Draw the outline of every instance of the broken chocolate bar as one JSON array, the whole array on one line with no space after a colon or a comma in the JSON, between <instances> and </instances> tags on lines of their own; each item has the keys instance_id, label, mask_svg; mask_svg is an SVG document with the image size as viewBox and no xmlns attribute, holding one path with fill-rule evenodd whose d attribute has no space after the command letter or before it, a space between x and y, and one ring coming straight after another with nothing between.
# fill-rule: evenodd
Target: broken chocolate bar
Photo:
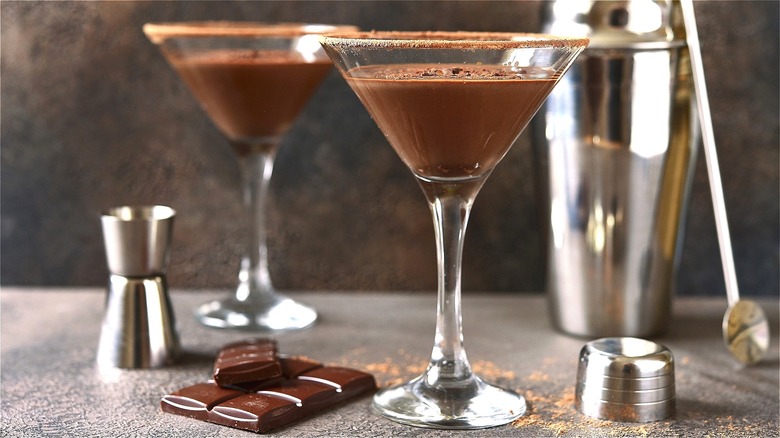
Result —
<instances>
[{"instance_id":1,"label":"broken chocolate bar","mask_svg":"<svg viewBox=\"0 0 780 438\"><path fill-rule=\"evenodd\" d=\"M164 411L218 424L256 432L264 432L290 424L313 414L335 406L359 395L376 390L375 379L369 374L349 368L321 366L317 366L302 372L296 377L284 376L283 380L273 379L266 382L257 382L262 389L251 391L221 388L215 383L204 383L185 388L162 398L161 404ZM296 359L288 363L288 369L300 370L294 366L312 366L314 362L303 359ZM281 358L282 363L290 359Z\"/></svg>"},{"instance_id":2,"label":"broken chocolate bar","mask_svg":"<svg viewBox=\"0 0 780 438\"><path fill-rule=\"evenodd\" d=\"M217 357L214 368L213 377L216 383L220 386L226 387L261 381L267 379L282 376L282 370L278 358L276 341L268 339L254 339L230 344L221 349Z\"/></svg>"}]
</instances>

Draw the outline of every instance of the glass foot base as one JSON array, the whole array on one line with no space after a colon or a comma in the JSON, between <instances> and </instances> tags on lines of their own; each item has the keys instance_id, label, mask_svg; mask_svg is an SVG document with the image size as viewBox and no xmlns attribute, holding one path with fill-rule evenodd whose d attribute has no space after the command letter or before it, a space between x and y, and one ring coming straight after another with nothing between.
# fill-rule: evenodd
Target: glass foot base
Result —
<instances>
[{"instance_id":1,"label":"glass foot base","mask_svg":"<svg viewBox=\"0 0 780 438\"><path fill-rule=\"evenodd\" d=\"M318 315L315 310L286 297L279 295L274 295L271 300L262 302L242 302L232 298L207 302L198 307L195 312L195 317L197 321L206 326L225 329L236 329L266 332L283 332L303 329L313 325Z\"/></svg>"},{"instance_id":2,"label":"glass foot base","mask_svg":"<svg viewBox=\"0 0 780 438\"><path fill-rule=\"evenodd\" d=\"M492 427L506 424L522 416L526 411L526 403L523 397L511 391L488 384L476 377L464 388L435 389L427 385L421 376L408 383L379 391L373 398L373 408L391 420L413 426L444 429L476 429Z\"/></svg>"}]
</instances>

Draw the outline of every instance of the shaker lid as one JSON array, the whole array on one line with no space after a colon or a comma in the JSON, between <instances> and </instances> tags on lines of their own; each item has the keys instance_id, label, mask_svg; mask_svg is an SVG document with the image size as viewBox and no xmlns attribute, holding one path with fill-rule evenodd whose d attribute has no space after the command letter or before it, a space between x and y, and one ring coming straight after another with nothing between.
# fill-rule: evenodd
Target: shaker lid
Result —
<instances>
[{"instance_id":1,"label":"shaker lid","mask_svg":"<svg viewBox=\"0 0 780 438\"><path fill-rule=\"evenodd\" d=\"M625 379L643 379L652 378L660 380L673 379L674 367L673 356L667 348L657 343L638 338L626 337L612 337L591 341L584 346L580 354L580 361L584 367L583 372L595 373L602 377L607 377Z\"/></svg>"},{"instance_id":2,"label":"shaker lid","mask_svg":"<svg viewBox=\"0 0 780 438\"><path fill-rule=\"evenodd\" d=\"M578 411L588 416L607 420L629 422L648 422L661 420L673 415L676 407L674 364L671 352L664 346L644 339L625 337L614 337L595 340L587 343L580 352L575 391L575 405Z\"/></svg>"},{"instance_id":3,"label":"shaker lid","mask_svg":"<svg viewBox=\"0 0 780 438\"><path fill-rule=\"evenodd\" d=\"M589 49L660 49L685 45L685 34L679 2L670 0L557 0L545 4L542 13L543 32L557 35L586 37L590 39Z\"/></svg>"}]
</instances>

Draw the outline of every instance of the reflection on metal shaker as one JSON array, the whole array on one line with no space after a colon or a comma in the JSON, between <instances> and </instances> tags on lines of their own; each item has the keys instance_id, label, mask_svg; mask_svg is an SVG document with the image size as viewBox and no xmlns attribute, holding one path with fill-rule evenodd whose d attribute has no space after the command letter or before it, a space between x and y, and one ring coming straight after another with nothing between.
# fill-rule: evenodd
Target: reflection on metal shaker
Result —
<instances>
[{"instance_id":1,"label":"reflection on metal shaker","mask_svg":"<svg viewBox=\"0 0 780 438\"><path fill-rule=\"evenodd\" d=\"M535 120L535 150L542 166L547 160L549 170L541 182L549 190L548 297L553 326L564 332L585 337L624 336L648 336L660 333L668 323L676 267L682 239L682 227L699 136L685 36L676 1L575 1L559 0L548 4L545 10L545 33L590 36L591 44L562 79Z\"/></svg>"}]
</instances>

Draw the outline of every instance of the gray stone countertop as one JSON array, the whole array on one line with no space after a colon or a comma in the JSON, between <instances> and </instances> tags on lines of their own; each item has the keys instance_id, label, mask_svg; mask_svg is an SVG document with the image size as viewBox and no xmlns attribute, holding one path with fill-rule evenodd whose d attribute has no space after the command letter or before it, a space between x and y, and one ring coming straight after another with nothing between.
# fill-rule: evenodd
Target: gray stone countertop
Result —
<instances>
[{"instance_id":1,"label":"gray stone countertop","mask_svg":"<svg viewBox=\"0 0 780 438\"><path fill-rule=\"evenodd\" d=\"M759 365L743 368L728 355L719 332L726 299L676 298L674 314L668 332L657 340L672 350L676 364L677 414L668 420L642 424L609 422L585 417L575 410L573 404L578 353L586 340L561 334L550 328L542 295L467 293L463 300L465 344L474 370L486 380L510 387L523 394L529 403L529 413L511 424L491 429L460 431L414 428L394 423L372 412L368 396L271 433L275 436L469 436L580 437L687 436L770 437L779 435L778 300L760 301L770 318L773 337L770 352ZM29 288L5 287L0 291L1 321L2 413L0 435L11 437L49 436L100 437L251 436L246 432L161 412L158 401L166 393L209 378L215 354L221 345L254 335L244 332L214 330L199 326L190 315L197 304L227 292L175 290L171 293L185 355L177 366L154 370L117 370L99 373L94 363L103 311L104 291L96 288ZM310 330L276 336L282 353L306 355L332 365L348 366L372 372L381 386L415 377L426 365L433 341L435 297L432 293L374 293L308 292L289 294L318 308L321 320Z\"/></svg>"}]
</instances>

